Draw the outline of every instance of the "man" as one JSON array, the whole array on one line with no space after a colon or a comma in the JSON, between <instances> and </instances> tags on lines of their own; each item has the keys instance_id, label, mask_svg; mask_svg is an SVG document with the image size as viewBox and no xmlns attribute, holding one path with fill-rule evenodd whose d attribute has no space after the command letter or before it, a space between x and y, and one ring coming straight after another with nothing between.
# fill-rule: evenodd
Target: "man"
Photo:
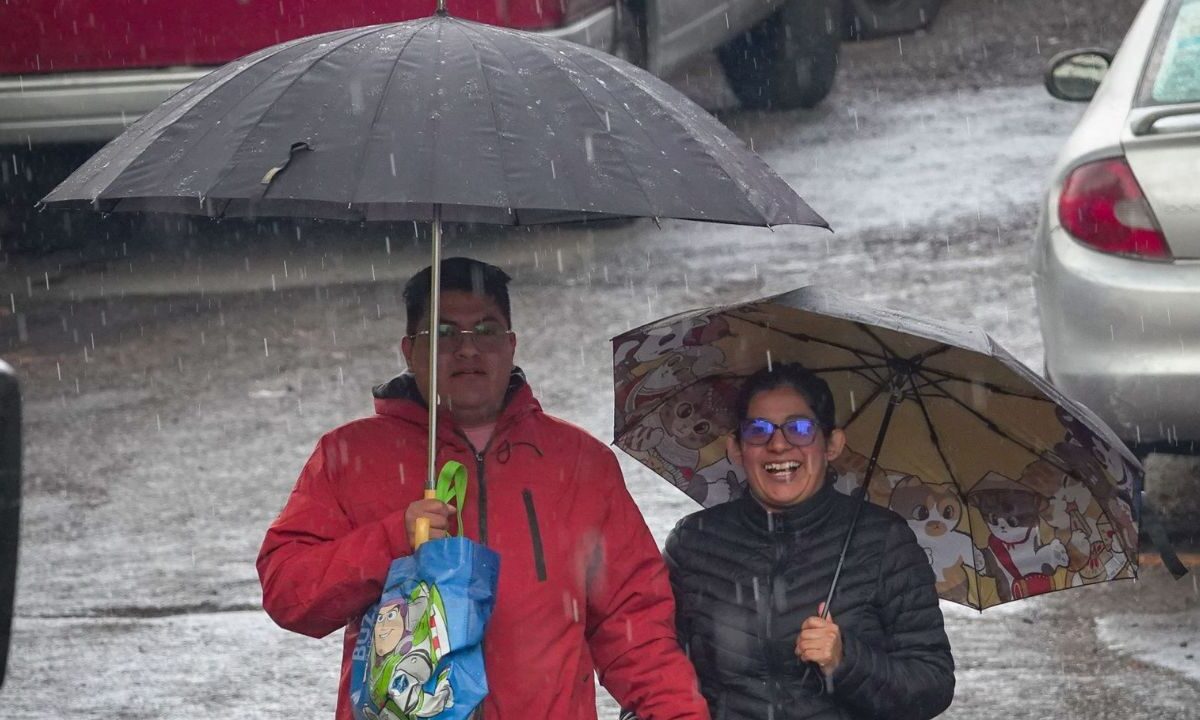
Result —
<instances>
[{"instance_id":1,"label":"man","mask_svg":"<svg viewBox=\"0 0 1200 720\"><path fill-rule=\"evenodd\" d=\"M459 522L466 535L495 549L501 557L496 606L482 643L491 691L482 708L486 720L596 718L593 672L620 703L646 720L709 717L692 669L675 640L673 602L665 568L652 537L627 490L613 452L583 430L543 413L521 371L513 365L515 347L505 272L468 258L453 258L441 264L438 378L439 411L437 466L456 459L471 470L462 517L439 501L421 499L426 474L430 268L417 273L404 289L408 325L401 346L410 370L374 390L376 415L346 424L322 437L285 507L268 532L257 560L266 610L280 626L318 638L346 626L337 718L352 718L348 694L351 659L362 612L379 598L391 560L410 554L416 518L430 519L430 538L443 537Z\"/></svg>"}]
</instances>

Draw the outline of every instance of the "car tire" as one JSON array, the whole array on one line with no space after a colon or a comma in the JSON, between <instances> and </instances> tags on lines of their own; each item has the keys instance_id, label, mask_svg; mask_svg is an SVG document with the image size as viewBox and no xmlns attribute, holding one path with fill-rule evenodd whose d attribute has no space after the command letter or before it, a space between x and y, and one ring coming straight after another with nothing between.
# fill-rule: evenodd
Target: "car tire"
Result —
<instances>
[{"instance_id":1,"label":"car tire","mask_svg":"<svg viewBox=\"0 0 1200 720\"><path fill-rule=\"evenodd\" d=\"M830 93L836 74L840 41L839 22L841 15L841 0L792 0L763 21L718 49L718 55L732 90L746 109L782 110L813 107Z\"/></svg>"},{"instance_id":2,"label":"car tire","mask_svg":"<svg viewBox=\"0 0 1200 720\"><path fill-rule=\"evenodd\" d=\"M845 36L849 39L868 39L886 35L912 31L925 27L931 23L940 8L941 0L845 0L845 20L847 31Z\"/></svg>"}]
</instances>

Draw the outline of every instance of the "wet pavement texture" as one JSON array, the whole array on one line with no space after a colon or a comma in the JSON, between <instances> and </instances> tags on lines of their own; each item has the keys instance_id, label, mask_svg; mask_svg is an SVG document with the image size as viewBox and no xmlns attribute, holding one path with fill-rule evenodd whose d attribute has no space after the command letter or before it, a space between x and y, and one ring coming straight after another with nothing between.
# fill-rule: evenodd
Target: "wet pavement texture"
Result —
<instances>
[{"instance_id":1,"label":"wet pavement texture","mask_svg":"<svg viewBox=\"0 0 1200 720\"><path fill-rule=\"evenodd\" d=\"M103 718L330 716L336 686L341 634L317 641L280 631L262 614L253 562L262 537L321 432L370 411L370 387L402 369L398 346L403 320L399 282L428 262L426 241L411 224L354 228L318 222L222 223L70 216L71 232L91 235L84 247L42 256L11 256L0 277L0 355L19 370L26 395L26 492L14 643L0 716L25 719L62 715ZM845 46L838 88L817 110L770 115L737 112L710 59L675 80L747 140L834 226L835 234L809 228L749 229L648 221L527 231L451 228L445 250L494 262L512 273L517 354L545 408L608 440L612 434L611 336L667 313L764 295L815 282L885 305L981 325L1031 368L1041 368L1041 346L1027 261L1039 194L1055 153L1083 108L1052 100L1039 86L1042 62L1057 50L1080 45L1116 46L1137 2L1054 3L950 1L930 33ZM1148 557L1141 580L1065 592L981 613L944 605L958 666L958 691L946 718L1195 718L1200 704L1200 611L1195 575L1176 582ZM659 541L695 504L633 461L620 456L631 488ZM1149 484L1172 488L1176 518L1190 513L1188 487L1200 480L1195 459L1152 456ZM600 716L615 717L615 706L604 697Z\"/></svg>"}]
</instances>

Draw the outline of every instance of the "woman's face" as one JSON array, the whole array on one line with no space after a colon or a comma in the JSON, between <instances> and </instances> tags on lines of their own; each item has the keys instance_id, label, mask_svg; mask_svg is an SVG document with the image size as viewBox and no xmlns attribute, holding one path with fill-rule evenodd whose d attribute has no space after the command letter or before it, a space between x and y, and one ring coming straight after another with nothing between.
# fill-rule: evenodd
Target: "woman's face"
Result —
<instances>
[{"instance_id":1,"label":"woman's face","mask_svg":"<svg viewBox=\"0 0 1200 720\"><path fill-rule=\"evenodd\" d=\"M839 455L844 445L844 433L838 428L827 434L819 429L812 444L801 447L794 446L785 438L783 431L777 429L765 445L755 445L742 441L736 434L729 439L728 450L730 460L743 466L752 495L769 511L783 509L797 504L814 495L824 484L827 464ZM752 397L747 412L748 419L762 418L777 426L798 416L815 420L815 414L803 396L793 388L785 386L760 392Z\"/></svg>"}]
</instances>

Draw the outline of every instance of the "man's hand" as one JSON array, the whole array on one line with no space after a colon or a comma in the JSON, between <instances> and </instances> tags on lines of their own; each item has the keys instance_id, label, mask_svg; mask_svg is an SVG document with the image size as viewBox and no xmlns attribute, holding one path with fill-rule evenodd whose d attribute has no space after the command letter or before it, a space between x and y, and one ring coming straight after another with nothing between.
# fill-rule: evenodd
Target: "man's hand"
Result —
<instances>
[{"instance_id":1,"label":"man's hand","mask_svg":"<svg viewBox=\"0 0 1200 720\"><path fill-rule=\"evenodd\" d=\"M415 544L414 532L417 519L422 517L429 518L429 539L445 538L448 534L450 516L456 512L454 507L435 499L424 499L415 501L408 506L405 513L405 521L410 547Z\"/></svg>"},{"instance_id":2,"label":"man's hand","mask_svg":"<svg viewBox=\"0 0 1200 720\"><path fill-rule=\"evenodd\" d=\"M824 610L824 602L818 606L818 615L809 617L804 621L795 646L795 652L800 660L817 664L826 676L831 676L843 659L843 647L839 628L831 615L824 619L820 617Z\"/></svg>"}]
</instances>

